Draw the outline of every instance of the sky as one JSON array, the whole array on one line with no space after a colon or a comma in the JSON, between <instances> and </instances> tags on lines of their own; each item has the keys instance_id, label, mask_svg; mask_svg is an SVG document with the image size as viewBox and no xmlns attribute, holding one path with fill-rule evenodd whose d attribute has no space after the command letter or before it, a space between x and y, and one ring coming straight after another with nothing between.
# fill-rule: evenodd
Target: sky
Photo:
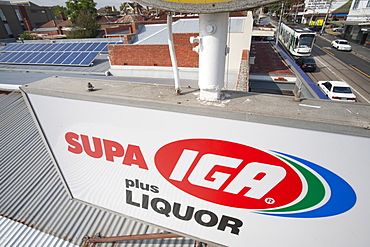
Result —
<instances>
[{"instance_id":1,"label":"sky","mask_svg":"<svg viewBox=\"0 0 370 247\"><path fill-rule=\"evenodd\" d=\"M118 11L119 9L119 7L122 3L127 2L131 2L127 0L94 0L95 3L97 3L96 8L98 9L102 7L109 6L115 6ZM68 0L51 0L53 1L47 0L28 0L40 6L53 6L58 5L66 7L65 6L65 2ZM7 0L11 2L23 1L24 0Z\"/></svg>"}]
</instances>

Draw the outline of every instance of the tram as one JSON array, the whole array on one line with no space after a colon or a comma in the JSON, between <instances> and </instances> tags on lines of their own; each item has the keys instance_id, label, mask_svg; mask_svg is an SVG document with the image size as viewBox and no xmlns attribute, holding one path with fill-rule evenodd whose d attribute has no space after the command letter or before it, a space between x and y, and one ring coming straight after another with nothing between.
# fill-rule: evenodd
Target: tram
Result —
<instances>
[{"instance_id":1,"label":"tram","mask_svg":"<svg viewBox=\"0 0 370 247\"><path fill-rule=\"evenodd\" d=\"M316 33L308 29L304 29L297 27L289 26L283 23L282 22L279 31L279 40L285 47L289 51L291 55L300 57L301 56L310 56L315 39Z\"/></svg>"}]
</instances>

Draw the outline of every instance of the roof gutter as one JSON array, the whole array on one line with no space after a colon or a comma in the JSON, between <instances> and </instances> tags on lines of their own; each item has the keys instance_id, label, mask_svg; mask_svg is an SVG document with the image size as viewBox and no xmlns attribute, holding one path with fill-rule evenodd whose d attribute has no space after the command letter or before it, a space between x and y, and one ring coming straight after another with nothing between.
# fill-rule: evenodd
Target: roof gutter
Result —
<instances>
[{"instance_id":1,"label":"roof gutter","mask_svg":"<svg viewBox=\"0 0 370 247\"><path fill-rule=\"evenodd\" d=\"M148 234L132 235L123 236L105 237L101 237L91 238L87 236L84 237L85 243L89 244L92 243L101 243L108 242L127 241L138 240L155 239L174 238L184 237L182 236L177 234L171 233L156 233L152 234Z\"/></svg>"}]
</instances>

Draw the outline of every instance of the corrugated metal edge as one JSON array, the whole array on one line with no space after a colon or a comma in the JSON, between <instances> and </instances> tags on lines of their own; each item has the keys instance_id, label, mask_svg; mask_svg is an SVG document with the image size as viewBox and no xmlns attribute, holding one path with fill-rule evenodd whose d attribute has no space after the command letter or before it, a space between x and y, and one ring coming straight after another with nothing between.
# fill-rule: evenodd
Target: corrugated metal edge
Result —
<instances>
[{"instance_id":1,"label":"corrugated metal edge","mask_svg":"<svg viewBox=\"0 0 370 247\"><path fill-rule=\"evenodd\" d=\"M42 232L34 229L25 225L11 220L4 217L0 217L0 246L25 246L30 245L30 242L34 242L32 246L57 246L74 247L78 247L78 245L73 244L69 242L48 234ZM37 235L37 242L32 239ZM37 244L42 242L42 245Z\"/></svg>"},{"instance_id":2,"label":"corrugated metal edge","mask_svg":"<svg viewBox=\"0 0 370 247\"><path fill-rule=\"evenodd\" d=\"M2 171L0 175L0 196L1 200L0 207L0 216L38 231L18 231L17 224L11 225L4 223L0 226L1 236L11 236L11 238L6 240L1 237L0 247L17 246L65 246L66 241L72 244L82 245L84 236L93 236L98 233L104 236L116 236L155 233L163 232L163 230L102 210L68 199L59 177L42 142L41 138L23 99L19 92L2 92L0 96L0 124L2 128L0 142L1 153L0 160L0 167ZM105 243L99 244L100 247L111 246L119 247L128 246L182 246L189 247L194 245L194 240L183 238L171 239L147 240L114 243ZM40 232L54 236L56 239L41 237ZM65 241L56 241L60 239Z\"/></svg>"}]
</instances>

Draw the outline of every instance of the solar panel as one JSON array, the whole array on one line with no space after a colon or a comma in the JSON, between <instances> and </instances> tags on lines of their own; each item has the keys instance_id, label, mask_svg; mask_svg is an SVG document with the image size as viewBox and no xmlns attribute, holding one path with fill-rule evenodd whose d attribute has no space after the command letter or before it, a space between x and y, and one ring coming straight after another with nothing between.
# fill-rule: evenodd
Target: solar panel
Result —
<instances>
[{"instance_id":1,"label":"solar panel","mask_svg":"<svg viewBox=\"0 0 370 247\"><path fill-rule=\"evenodd\" d=\"M57 43L59 44L53 44L51 48L52 49L47 50L50 51L57 51L61 46L61 44Z\"/></svg>"},{"instance_id":2,"label":"solar panel","mask_svg":"<svg viewBox=\"0 0 370 247\"><path fill-rule=\"evenodd\" d=\"M107 46L109 44L118 44L123 42L68 42L64 43L60 43L16 44L9 44L0 50L6 53L0 55L0 63L27 64L38 64L61 65L90 66L91 64L99 53L108 51Z\"/></svg>"},{"instance_id":3,"label":"solar panel","mask_svg":"<svg viewBox=\"0 0 370 247\"><path fill-rule=\"evenodd\" d=\"M54 44L47 44L44 49L44 51L50 51L54 48Z\"/></svg>"},{"instance_id":4,"label":"solar panel","mask_svg":"<svg viewBox=\"0 0 370 247\"><path fill-rule=\"evenodd\" d=\"M99 44L100 43L94 43L85 50L87 51L94 51Z\"/></svg>"},{"instance_id":5,"label":"solar panel","mask_svg":"<svg viewBox=\"0 0 370 247\"><path fill-rule=\"evenodd\" d=\"M68 51L68 49L67 48L72 44L68 43L66 43L62 44L59 48L58 51Z\"/></svg>"},{"instance_id":6,"label":"solar panel","mask_svg":"<svg viewBox=\"0 0 370 247\"><path fill-rule=\"evenodd\" d=\"M11 57L12 57L12 53L6 53L0 56L0 62L2 63L6 63L7 60Z\"/></svg>"},{"instance_id":7,"label":"solar panel","mask_svg":"<svg viewBox=\"0 0 370 247\"><path fill-rule=\"evenodd\" d=\"M108 43L109 42L102 42L100 43L99 43L95 49L95 50L92 51L98 51L99 52L103 50Z\"/></svg>"},{"instance_id":8,"label":"solar panel","mask_svg":"<svg viewBox=\"0 0 370 247\"><path fill-rule=\"evenodd\" d=\"M14 63L14 62L17 58L19 54L20 56L22 52L15 52L13 56L9 57L9 59L7 59L7 63Z\"/></svg>"},{"instance_id":9,"label":"solar panel","mask_svg":"<svg viewBox=\"0 0 370 247\"><path fill-rule=\"evenodd\" d=\"M80 49L79 51L87 51L87 49L93 44L91 43L85 43Z\"/></svg>"},{"instance_id":10,"label":"solar panel","mask_svg":"<svg viewBox=\"0 0 370 247\"><path fill-rule=\"evenodd\" d=\"M50 57L51 53L50 52L46 52L46 54L37 61L37 64L45 64L45 63Z\"/></svg>"},{"instance_id":11,"label":"solar panel","mask_svg":"<svg viewBox=\"0 0 370 247\"><path fill-rule=\"evenodd\" d=\"M23 54L18 55L16 61L15 59L14 63L23 63L21 62L27 58L27 57L31 55L31 52L23 52Z\"/></svg>"},{"instance_id":12,"label":"solar panel","mask_svg":"<svg viewBox=\"0 0 370 247\"><path fill-rule=\"evenodd\" d=\"M29 64L32 59L36 56L37 52L29 52L30 55L27 57L22 61L20 62L23 64Z\"/></svg>"},{"instance_id":13,"label":"solar panel","mask_svg":"<svg viewBox=\"0 0 370 247\"><path fill-rule=\"evenodd\" d=\"M32 50L30 48L22 49L22 51L40 51L42 50L42 47L46 44L36 44L34 45Z\"/></svg>"},{"instance_id":14,"label":"solar panel","mask_svg":"<svg viewBox=\"0 0 370 247\"><path fill-rule=\"evenodd\" d=\"M37 64L38 61L49 52L34 52L33 56L34 54L35 56L28 62L31 64Z\"/></svg>"},{"instance_id":15,"label":"solar panel","mask_svg":"<svg viewBox=\"0 0 370 247\"><path fill-rule=\"evenodd\" d=\"M77 43L67 43L67 45L64 49L66 50L64 51L71 51L72 49L76 44Z\"/></svg>"},{"instance_id":16,"label":"solar panel","mask_svg":"<svg viewBox=\"0 0 370 247\"><path fill-rule=\"evenodd\" d=\"M51 64L59 58L57 57L59 57L64 53L62 52L50 52L48 60L45 61L45 64Z\"/></svg>"},{"instance_id":17,"label":"solar panel","mask_svg":"<svg viewBox=\"0 0 370 247\"><path fill-rule=\"evenodd\" d=\"M77 56L73 62L72 61L71 65L79 65L86 57L89 53L90 52L79 52L78 56Z\"/></svg>"},{"instance_id":18,"label":"solar panel","mask_svg":"<svg viewBox=\"0 0 370 247\"><path fill-rule=\"evenodd\" d=\"M71 51L78 51L82 48L81 47L85 45L85 43L76 43L75 47L72 48Z\"/></svg>"},{"instance_id":19,"label":"solar panel","mask_svg":"<svg viewBox=\"0 0 370 247\"><path fill-rule=\"evenodd\" d=\"M18 46L20 44L8 44L8 46L7 44L3 50L4 51L15 51L15 50Z\"/></svg>"},{"instance_id":20,"label":"solar panel","mask_svg":"<svg viewBox=\"0 0 370 247\"><path fill-rule=\"evenodd\" d=\"M90 52L80 64L80 65L87 66L91 65L92 62L96 57L99 53L97 52Z\"/></svg>"},{"instance_id":21,"label":"solar panel","mask_svg":"<svg viewBox=\"0 0 370 247\"><path fill-rule=\"evenodd\" d=\"M71 53L62 63L63 65L67 65L71 64L74 60L80 53L78 52L71 52Z\"/></svg>"},{"instance_id":22,"label":"solar panel","mask_svg":"<svg viewBox=\"0 0 370 247\"><path fill-rule=\"evenodd\" d=\"M63 52L61 56L52 63L54 65L59 65L63 63L63 61L73 52Z\"/></svg>"}]
</instances>

